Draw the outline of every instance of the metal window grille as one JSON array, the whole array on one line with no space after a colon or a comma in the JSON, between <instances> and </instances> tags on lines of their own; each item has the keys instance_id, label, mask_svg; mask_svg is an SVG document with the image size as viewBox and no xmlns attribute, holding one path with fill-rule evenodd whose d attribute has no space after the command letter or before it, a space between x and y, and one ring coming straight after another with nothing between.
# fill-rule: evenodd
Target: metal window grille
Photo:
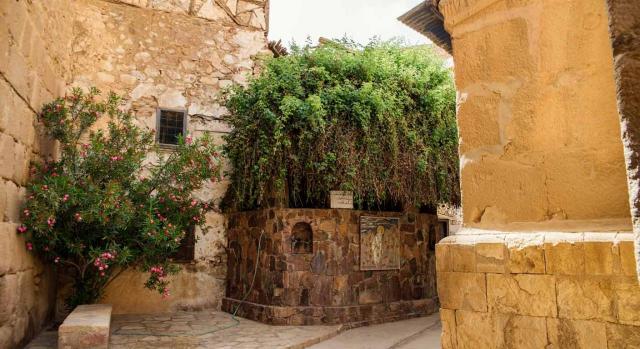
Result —
<instances>
[{"instance_id":1,"label":"metal window grille","mask_svg":"<svg viewBox=\"0 0 640 349\"><path fill-rule=\"evenodd\" d=\"M157 134L157 142L164 145L178 145L178 137L185 134L186 130L186 112L178 110L158 109Z\"/></svg>"}]
</instances>

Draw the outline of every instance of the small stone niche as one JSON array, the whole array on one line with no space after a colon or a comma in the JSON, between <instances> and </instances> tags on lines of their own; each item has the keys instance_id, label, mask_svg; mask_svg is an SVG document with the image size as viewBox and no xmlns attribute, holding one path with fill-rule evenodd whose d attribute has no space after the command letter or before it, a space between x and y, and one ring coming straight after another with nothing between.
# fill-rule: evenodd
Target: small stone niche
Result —
<instances>
[{"instance_id":1,"label":"small stone niche","mask_svg":"<svg viewBox=\"0 0 640 349\"><path fill-rule=\"evenodd\" d=\"M296 254L313 254L313 234L312 229L310 224L305 222L298 222L293 226L291 236L291 253Z\"/></svg>"}]
</instances>

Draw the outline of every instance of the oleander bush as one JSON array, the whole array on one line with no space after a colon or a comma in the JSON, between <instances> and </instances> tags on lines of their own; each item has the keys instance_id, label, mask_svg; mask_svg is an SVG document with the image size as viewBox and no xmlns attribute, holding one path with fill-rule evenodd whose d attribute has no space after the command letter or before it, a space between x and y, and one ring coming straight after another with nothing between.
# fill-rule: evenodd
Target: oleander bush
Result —
<instances>
[{"instance_id":1,"label":"oleander bush","mask_svg":"<svg viewBox=\"0 0 640 349\"><path fill-rule=\"evenodd\" d=\"M459 203L458 140L455 115L455 91L451 73L442 60L430 47L406 47L390 42L374 42L362 48L345 41L326 43L317 47L294 47L291 54L267 60L260 75L252 79L246 87L234 86L227 95L228 121L233 130L226 137L225 153L232 165L231 182L225 201L226 208L232 210L247 210L270 206L277 200L289 207L326 207L329 190L352 190L357 208L370 209L387 209L415 207L435 207L438 202Z\"/></svg>"},{"instance_id":2,"label":"oleander bush","mask_svg":"<svg viewBox=\"0 0 640 349\"><path fill-rule=\"evenodd\" d=\"M187 230L197 225L204 229L205 213L214 208L211 202L200 202L192 196L208 180L218 180L220 168L218 149L207 136L196 139L181 137L175 151L152 162L148 160L148 153L157 151L153 132L136 125L131 114L119 109L121 103L118 96L111 94L103 101L99 100L99 91L95 89L86 94L76 88L69 96L57 99L44 107L39 117L49 135L59 142L60 150L58 160L33 164L28 189L28 198L23 210L23 223L18 229L18 233L27 235L26 248L37 253L45 260L58 266L74 280L73 291L66 303L70 306L94 302L99 299L106 285L122 270L133 267L150 273L145 286L168 297L169 293L167 275L178 271L178 267L170 262L171 256L178 248ZM100 118L106 120L106 128L94 127Z\"/></svg>"}]
</instances>

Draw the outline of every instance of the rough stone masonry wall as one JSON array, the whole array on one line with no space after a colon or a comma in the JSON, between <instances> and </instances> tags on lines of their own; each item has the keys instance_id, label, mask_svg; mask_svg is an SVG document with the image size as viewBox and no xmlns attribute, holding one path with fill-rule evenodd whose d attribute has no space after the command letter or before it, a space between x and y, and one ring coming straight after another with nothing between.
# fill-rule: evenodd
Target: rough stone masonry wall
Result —
<instances>
[{"instance_id":1,"label":"rough stone masonry wall","mask_svg":"<svg viewBox=\"0 0 640 349\"><path fill-rule=\"evenodd\" d=\"M234 312L239 303L247 295L238 312L240 316L272 324L307 325L347 323L357 325L394 320L433 313L437 308L435 277L435 256L429 245L430 238L435 243L441 236L436 215L410 213L378 212L338 209L271 209L230 214L228 221L229 256L227 290L223 305L225 311ZM400 217L400 269L368 271L360 269L360 243L359 222L362 215ZM299 223L308 223L312 231L312 253L292 254L291 240L293 228ZM258 257L257 246L262 230L264 231L257 271L253 271ZM255 284L251 288L255 273Z\"/></svg>"},{"instance_id":2,"label":"rough stone masonry wall","mask_svg":"<svg viewBox=\"0 0 640 349\"><path fill-rule=\"evenodd\" d=\"M605 2L600 0L441 0L439 5L445 19L445 26L452 37L456 84L459 92L458 126L460 135L461 181L464 228L456 235L445 239L436 247L438 284L443 326L443 347L451 348L619 348L640 346L640 287L636 280L623 151L617 112L611 48L608 35Z\"/></svg>"},{"instance_id":3,"label":"rough stone masonry wall","mask_svg":"<svg viewBox=\"0 0 640 349\"><path fill-rule=\"evenodd\" d=\"M640 274L640 117L640 2L631 0L608 0L609 27L613 49L619 114L621 121L621 130L625 152L633 229L636 235L636 261L638 268L638 274Z\"/></svg>"},{"instance_id":4,"label":"rough stone masonry wall","mask_svg":"<svg viewBox=\"0 0 640 349\"><path fill-rule=\"evenodd\" d=\"M38 130L35 116L42 104L64 94L69 86L97 86L105 91L112 90L124 96L142 124L154 127L155 107L185 108L189 115L189 131L197 136L203 132L223 133L228 129L217 119L227 111L215 101L216 92L234 82L242 83L254 69L253 57L266 47L267 0L142 0L130 1L62 0L31 1L27 0L1 0L0 8L0 238L0 347L16 347L37 332L51 313L55 302L55 276L26 251L23 239L16 234L30 160L55 154L55 144L47 141ZM212 230L196 243L196 261L174 280L174 295L169 302L162 301L159 295L143 290L144 275L128 272L108 290L105 301L113 302L116 312L165 311L178 308L218 306L223 295L226 263L224 252L224 217L212 213L206 218ZM226 183L204 189L201 195L211 198L222 194Z\"/></svg>"},{"instance_id":5,"label":"rough stone masonry wall","mask_svg":"<svg viewBox=\"0 0 640 349\"><path fill-rule=\"evenodd\" d=\"M36 124L36 113L44 103L63 93L70 78L70 65L72 18L68 11L69 0L25 1L0 1L0 348L13 348L23 344L40 329L52 313L55 296L55 277L50 269L45 267L26 250L24 239L15 233L20 219L20 207L24 199L29 163L33 159L47 157L53 150L53 144L44 139Z\"/></svg>"},{"instance_id":6,"label":"rough stone masonry wall","mask_svg":"<svg viewBox=\"0 0 640 349\"><path fill-rule=\"evenodd\" d=\"M188 132L197 137L206 132L211 132L218 141L228 129L220 119L227 111L219 102L219 92L234 83L244 83L254 71L256 54L264 53L266 46L265 1L226 1L233 9L223 8L213 1L129 1L134 7L118 2L87 0L75 4L73 86L87 87L96 86L104 91L112 90L125 97L140 123L152 129L156 127L156 107L186 110L188 114ZM130 271L124 273L110 284L102 301L114 305L114 313L139 312L164 312L177 309L196 309L206 307L219 307L224 291L226 268L224 218L221 214L211 213L206 217L210 229L207 234L197 233L194 264L183 264L183 272L171 278L171 297L165 300L157 293L143 288L147 274ZM202 199L221 199L228 184L224 181L208 185L199 193Z\"/></svg>"}]
</instances>

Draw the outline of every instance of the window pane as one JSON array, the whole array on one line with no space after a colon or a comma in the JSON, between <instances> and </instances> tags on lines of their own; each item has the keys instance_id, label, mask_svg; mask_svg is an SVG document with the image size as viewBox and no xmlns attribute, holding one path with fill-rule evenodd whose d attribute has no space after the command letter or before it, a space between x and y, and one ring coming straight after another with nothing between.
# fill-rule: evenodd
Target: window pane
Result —
<instances>
[{"instance_id":1,"label":"window pane","mask_svg":"<svg viewBox=\"0 0 640 349\"><path fill-rule=\"evenodd\" d=\"M159 143L164 144L172 144L174 145L178 143L178 136L183 134L184 130L184 112L164 110L160 110L160 118L158 134L158 139Z\"/></svg>"}]
</instances>

